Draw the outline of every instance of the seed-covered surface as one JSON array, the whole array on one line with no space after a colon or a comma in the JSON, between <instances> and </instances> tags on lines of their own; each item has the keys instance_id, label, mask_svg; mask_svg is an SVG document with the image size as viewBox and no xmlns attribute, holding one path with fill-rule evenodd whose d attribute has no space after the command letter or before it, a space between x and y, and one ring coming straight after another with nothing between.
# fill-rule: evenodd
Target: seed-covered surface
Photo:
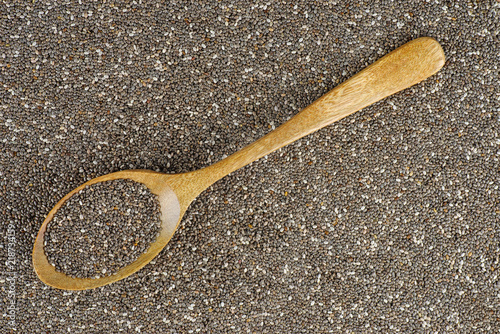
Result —
<instances>
[{"instance_id":1,"label":"seed-covered surface","mask_svg":"<svg viewBox=\"0 0 500 334\"><path fill-rule=\"evenodd\" d=\"M44 250L49 261L57 270L73 277L86 278L97 278L114 274L118 270L134 261L149 248L150 244L155 241L161 227L160 212L160 206L157 196L151 193L145 185L131 180L117 179L87 186L69 198L56 213L47 226L45 238Z\"/></svg>"},{"instance_id":2,"label":"seed-covered surface","mask_svg":"<svg viewBox=\"0 0 500 334\"><path fill-rule=\"evenodd\" d=\"M0 309L7 314L11 272L16 272L17 330L21 333L492 333L500 330L500 225L500 165L499 2L492 1L236 1L55 1L4 1L0 6L0 216L5 222L0 225L0 304ZM30 262L33 242L46 214L65 194L93 177L124 169L144 168L169 173L184 172L210 165L270 131L339 83L408 40L423 36L435 37L442 45L448 60L442 70L433 77L292 144L232 174L202 193L187 211L174 237L153 262L125 280L93 290L68 292L52 289L38 280ZM0 317L0 328L9 328L6 317ZM9 257L17 261L12 270L5 263Z\"/></svg>"}]
</instances>

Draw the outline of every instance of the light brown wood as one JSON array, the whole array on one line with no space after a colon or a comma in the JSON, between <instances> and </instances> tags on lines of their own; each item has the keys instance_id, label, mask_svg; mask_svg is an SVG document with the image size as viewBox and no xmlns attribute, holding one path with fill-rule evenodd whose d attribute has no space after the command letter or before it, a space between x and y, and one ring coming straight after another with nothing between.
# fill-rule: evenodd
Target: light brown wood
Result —
<instances>
[{"instance_id":1,"label":"light brown wood","mask_svg":"<svg viewBox=\"0 0 500 334\"><path fill-rule=\"evenodd\" d=\"M390 95L416 84L435 73L444 65L445 59L443 51L438 42L431 38L423 37L412 41L400 47L358 73L317 100L281 126L260 139L228 157L208 167L192 172L180 174L164 174L146 170L128 170L105 175L91 180L72 191L59 201L46 217L38 233L33 252L33 262L36 273L42 281L51 286L62 289L77 290L94 288L123 279L140 269L154 258L170 240L190 203L205 189L224 176L294 141L353 113ZM48 262L43 249L46 227L55 213L67 199L87 185L110 180L123 178L135 180L144 184L155 194L159 196L162 215L162 229L160 235L145 254L141 255L137 260L120 270L114 275L97 279L86 279L72 278L55 270Z\"/></svg>"}]
</instances>

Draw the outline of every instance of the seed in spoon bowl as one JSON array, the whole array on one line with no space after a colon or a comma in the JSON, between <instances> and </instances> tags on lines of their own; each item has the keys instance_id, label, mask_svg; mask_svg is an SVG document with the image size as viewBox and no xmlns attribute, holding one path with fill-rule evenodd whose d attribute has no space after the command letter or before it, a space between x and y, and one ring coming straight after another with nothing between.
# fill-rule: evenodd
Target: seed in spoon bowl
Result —
<instances>
[{"instance_id":1,"label":"seed in spoon bowl","mask_svg":"<svg viewBox=\"0 0 500 334\"><path fill-rule=\"evenodd\" d=\"M155 241L161 227L160 212L160 206L157 196L151 193L149 189L141 183L124 179L117 179L87 186L69 198L54 216L52 220L47 226L47 236L45 240L44 250L49 261L57 270L72 277L85 278L97 278L112 275L121 268L134 261L149 248L150 244Z\"/></svg>"}]
</instances>

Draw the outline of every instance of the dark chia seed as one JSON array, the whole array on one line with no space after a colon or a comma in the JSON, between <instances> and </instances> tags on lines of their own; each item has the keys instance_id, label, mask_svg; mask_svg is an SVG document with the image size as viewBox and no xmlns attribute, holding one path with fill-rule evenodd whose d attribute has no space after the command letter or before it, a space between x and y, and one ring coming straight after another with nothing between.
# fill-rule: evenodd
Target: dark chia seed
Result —
<instances>
[{"instance_id":1,"label":"dark chia seed","mask_svg":"<svg viewBox=\"0 0 500 334\"><path fill-rule=\"evenodd\" d=\"M0 333L32 334L201 333L500 333L500 7L499 1L239 1L149 1L0 1L0 249ZM63 291L50 288L39 279L32 267L33 244L45 216L68 190L98 175L126 169L147 169L168 173L184 173L208 166L268 133L320 96L392 50L421 35L437 38L445 52L447 63L435 76L285 147L215 183L190 205L171 241L147 267L128 278L93 290Z\"/></svg>"},{"instance_id":2,"label":"dark chia seed","mask_svg":"<svg viewBox=\"0 0 500 334\"><path fill-rule=\"evenodd\" d=\"M159 232L161 224L160 215L160 205L156 195L152 194L146 186L140 183L124 179L120 179L95 184L86 187L68 199L56 213L47 226L47 230L45 238L45 252L49 261L57 270L73 277L86 278L97 278L114 274L120 269L134 261L149 248L150 244L155 240Z\"/></svg>"}]
</instances>

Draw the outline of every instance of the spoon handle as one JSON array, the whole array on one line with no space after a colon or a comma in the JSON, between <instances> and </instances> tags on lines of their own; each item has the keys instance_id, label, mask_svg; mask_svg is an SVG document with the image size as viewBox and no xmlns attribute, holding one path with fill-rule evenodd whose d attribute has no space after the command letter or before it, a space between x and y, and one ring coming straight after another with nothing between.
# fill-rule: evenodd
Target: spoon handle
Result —
<instances>
[{"instance_id":1,"label":"spoon handle","mask_svg":"<svg viewBox=\"0 0 500 334\"><path fill-rule=\"evenodd\" d=\"M199 180L199 192L226 175L278 149L351 114L386 97L420 82L435 73L444 65L445 61L443 50L437 41L428 37L422 37L409 42L398 48L380 59L324 95L279 127L258 140L217 163L195 172Z\"/></svg>"}]
</instances>

